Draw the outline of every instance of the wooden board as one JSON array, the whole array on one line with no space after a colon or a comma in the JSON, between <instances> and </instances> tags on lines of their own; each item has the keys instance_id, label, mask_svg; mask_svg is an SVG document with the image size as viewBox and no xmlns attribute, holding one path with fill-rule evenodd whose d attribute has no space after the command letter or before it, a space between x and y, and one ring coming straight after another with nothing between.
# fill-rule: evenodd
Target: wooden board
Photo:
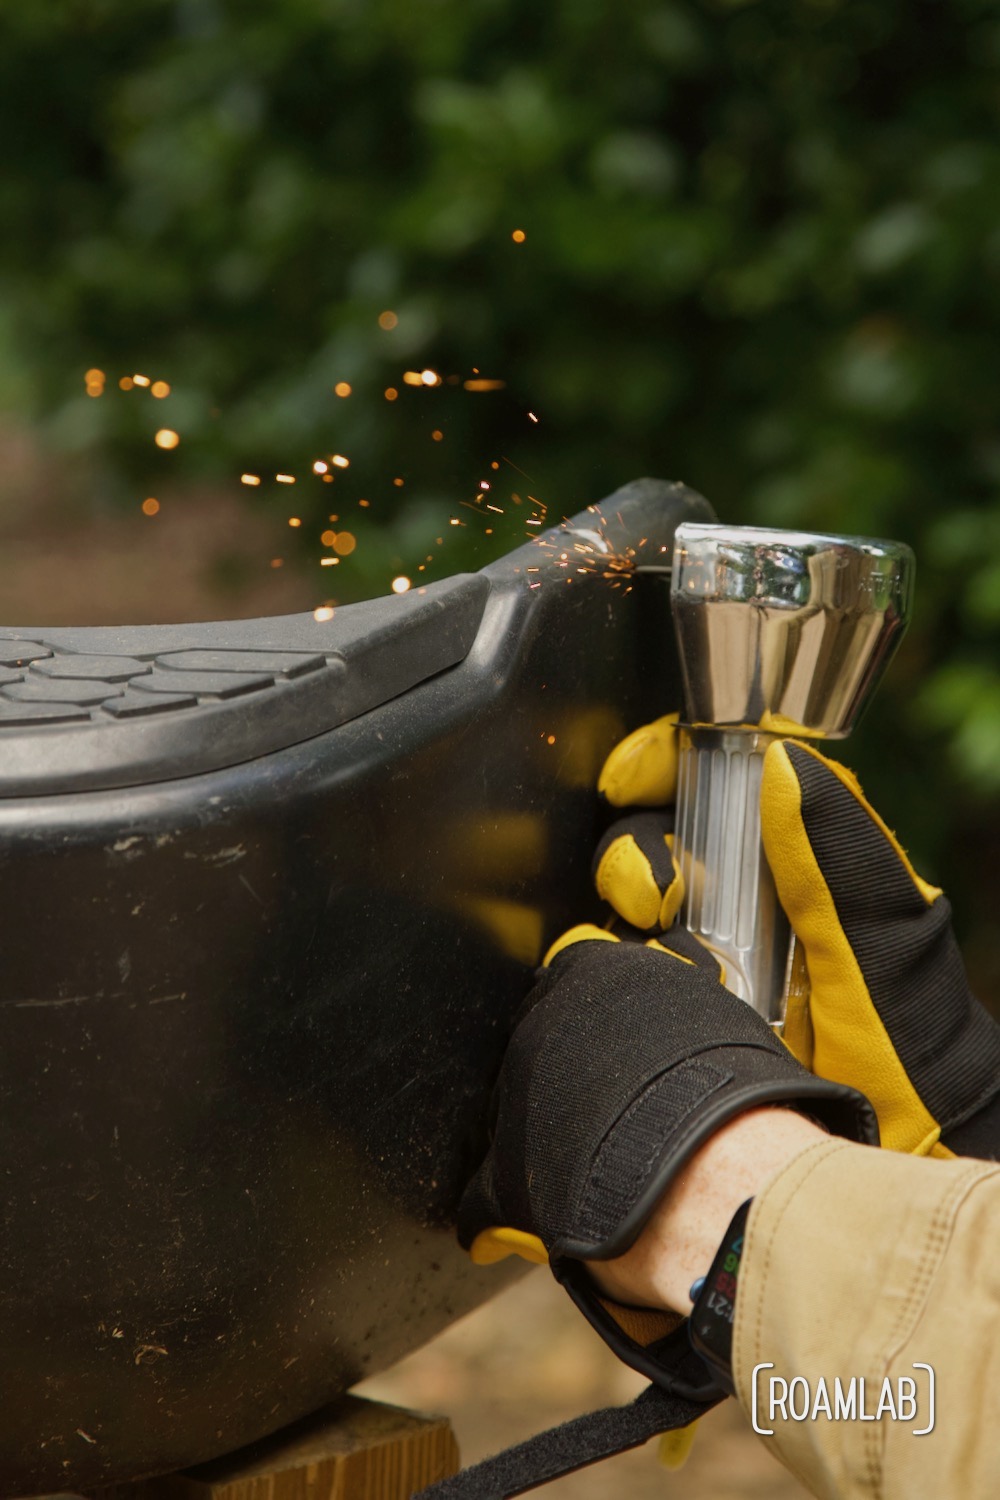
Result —
<instances>
[{"instance_id":1,"label":"wooden board","mask_svg":"<svg viewBox=\"0 0 1000 1500\"><path fill-rule=\"evenodd\" d=\"M237 1452L174 1475L90 1491L84 1500L406 1500L417 1490L457 1471L459 1460L457 1444L447 1419L425 1416L348 1395L302 1421Z\"/></svg>"}]
</instances>

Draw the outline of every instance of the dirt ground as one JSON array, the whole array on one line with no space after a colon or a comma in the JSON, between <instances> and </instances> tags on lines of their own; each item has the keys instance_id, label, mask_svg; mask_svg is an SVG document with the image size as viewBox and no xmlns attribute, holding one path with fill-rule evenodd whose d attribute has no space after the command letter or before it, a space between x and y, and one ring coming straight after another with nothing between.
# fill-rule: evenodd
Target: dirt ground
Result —
<instances>
[{"instance_id":1,"label":"dirt ground","mask_svg":"<svg viewBox=\"0 0 1000 1500\"><path fill-rule=\"evenodd\" d=\"M253 616L312 609L322 590L313 572L289 563L275 570L269 561L288 547L282 518L248 514L235 496L210 492L163 496L160 512L150 519L139 508L82 509L67 496L57 469L50 469L27 438L0 434L0 625L142 623ZM452 1420L466 1463L580 1413L631 1399L646 1383L620 1365L545 1272L534 1272L391 1370L359 1387L359 1393L419 1410L446 1413ZM657 1461L656 1443L550 1485L539 1493L564 1500L660 1500L665 1494L680 1500L798 1500L807 1493L767 1454L731 1401L705 1418L692 1454L682 1472L668 1475Z\"/></svg>"}]
</instances>

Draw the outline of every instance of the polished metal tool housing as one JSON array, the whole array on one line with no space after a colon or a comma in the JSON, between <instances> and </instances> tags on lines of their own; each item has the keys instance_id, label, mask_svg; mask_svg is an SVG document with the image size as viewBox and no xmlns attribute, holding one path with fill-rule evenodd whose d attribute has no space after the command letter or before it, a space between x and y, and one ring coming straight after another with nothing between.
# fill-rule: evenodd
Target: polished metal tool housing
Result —
<instances>
[{"instance_id":1,"label":"polished metal tool housing","mask_svg":"<svg viewBox=\"0 0 1000 1500\"><path fill-rule=\"evenodd\" d=\"M781 1024L792 965L788 929L761 846L759 797L764 753L777 736L840 739L850 732L897 646L908 620L914 569L913 552L901 543L856 537L686 522L676 529L671 595L685 694L677 816L678 842L687 889L684 921L723 961L728 986L774 1024Z\"/></svg>"}]
</instances>

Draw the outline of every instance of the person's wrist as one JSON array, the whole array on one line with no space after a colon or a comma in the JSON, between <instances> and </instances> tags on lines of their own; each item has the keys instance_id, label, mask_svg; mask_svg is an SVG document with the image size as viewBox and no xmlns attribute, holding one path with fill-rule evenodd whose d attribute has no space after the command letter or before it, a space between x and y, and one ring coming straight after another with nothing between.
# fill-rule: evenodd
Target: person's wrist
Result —
<instances>
[{"instance_id":1,"label":"person's wrist","mask_svg":"<svg viewBox=\"0 0 1000 1500\"><path fill-rule=\"evenodd\" d=\"M825 1130L793 1109L766 1106L745 1112L724 1125L704 1143L680 1172L661 1199L638 1239L626 1254L613 1260L588 1262L588 1270L602 1293L618 1302L688 1314L692 1306L690 1286L707 1272L738 1206L755 1195L796 1156L825 1137Z\"/></svg>"}]
</instances>

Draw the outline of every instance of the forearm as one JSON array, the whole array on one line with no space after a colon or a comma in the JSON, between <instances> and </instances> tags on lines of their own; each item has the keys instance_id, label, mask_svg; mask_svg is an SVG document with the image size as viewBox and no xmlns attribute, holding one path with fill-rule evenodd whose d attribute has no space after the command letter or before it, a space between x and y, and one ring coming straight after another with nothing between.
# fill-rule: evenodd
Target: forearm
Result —
<instances>
[{"instance_id":1,"label":"forearm","mask_svg":"<svg viewBox=\"0 0 1000 1500\"><path fill-rule=\"evenodd\" d=\"M733 1212L749 1195L754 1197L740 1270L733 1347L733 1369L739 1400L774 1453L817 1495L835 1500L860 1500L876 1492L889 1500L956 1493L973 1500L1000 1494L1000 1447L992 1414L1000 1378L1000 1279L994 1249L1000 1218L1000 1169L977 1162L925 1160L837 1141L792 1111L767 1109L740 1116L703 1147L665 1198L630 1254L591 1270L609 1293L621 1300L688 1312L690 1282L706 1271ZM900 1381L914 1381L916 1414L888 1409L872 1421L888 1380L891 1400L899 1400ZM803 1419L779 1404L795 1379L798 1405L810 1408ZM856 1402L855 1417L835 1416L838 1386L844 1402ZM927 1365L935 1371L934 1410L931 1395ZM914 1436L933 1419L933 1431Z\"/></svg>"},{"instance_id":2,"label":"forearm","mask_svg":"<svg viewBox=\"0 0 1000 1500\"><path fill-rule=\"evenodd\" d=\"M1000 1220L1000 1170L968 1160L934 1161L831 1142L799 1156L759 1195L750 1221L736 1307L734 1370L741 1405L753 1409L755 1368L774 1366L757 1374L759 1401L762 1379L802 1377L812 1398L820 1392L820 1380L834 1393L836 1381L876 1411L885 1380L898 1394L900 1378L916 1381L919 1410L913 1419L887 1412L879 1421L808 1419L758 1423L775 1431L766 1443L820 1495L846 1500L878 1493L888 1500L949 1494L975 1500L1000 1494L1000 1447L995 1428L995 1394L1000 1377L1000 1277L994 1247ZM930 1365L935 1373L934 1412L927 1371L916 1366ZM915 1437L933 1419L934 1431Z\"/></svg>"},{"instance_id":3,"label":"forearm","mask_svg":"<svg viewBox=\"0 0 1000 1500\"><path fill-rule=\"evenodd\" d=\"M621 1302L685 1313L691 1311L690 1286L707 1271L729 1223L740 1204L755 1196L772 1177L805 1149L826 1138L824 1131L810 1120L790 1109L764 1107L741 1114L717 1131L693 1156L661 1201L638 1241L627 1254L613 1261L591 1262L591 1274L604 1291Z\"/></svg>"}]
</instances>

